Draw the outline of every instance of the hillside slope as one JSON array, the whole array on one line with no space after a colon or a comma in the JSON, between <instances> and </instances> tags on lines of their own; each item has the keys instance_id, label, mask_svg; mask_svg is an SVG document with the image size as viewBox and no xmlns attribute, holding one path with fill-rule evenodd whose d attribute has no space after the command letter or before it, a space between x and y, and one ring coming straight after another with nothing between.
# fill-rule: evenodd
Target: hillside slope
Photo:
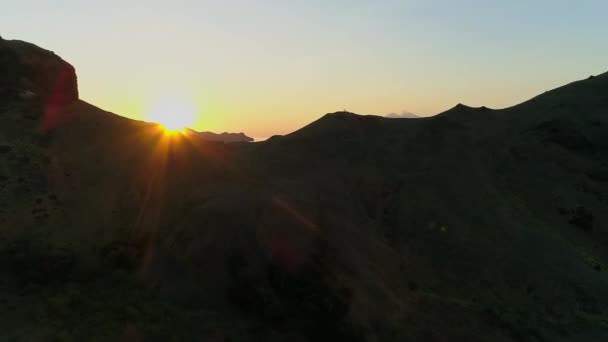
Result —
<instances>
[{"instance_id":1,"label":"hillside slope","mask_svg":"<svg viewBox=\"0 0 608 342\"><path fill-rule=\"evenodd\" d=\"M60 76L56 70L74 70L60 58L28 44L29 53L19 54L21 42L0 41L0 70L14 73L0 85L0 335L6 340L168 340L333 341L338 340L395 341L604 341L608 336L607 216L608 184L608 74L567 85L510 108L499 110L458 106L433 118L398 120L340 112L330 114L289 135L254 144L220 144L206 141L195 135L166 136L157 125L125 119L78 100L75 72ZM40 63L29 63L29 54L45 56Z\"/></svg>"}]
</instances>

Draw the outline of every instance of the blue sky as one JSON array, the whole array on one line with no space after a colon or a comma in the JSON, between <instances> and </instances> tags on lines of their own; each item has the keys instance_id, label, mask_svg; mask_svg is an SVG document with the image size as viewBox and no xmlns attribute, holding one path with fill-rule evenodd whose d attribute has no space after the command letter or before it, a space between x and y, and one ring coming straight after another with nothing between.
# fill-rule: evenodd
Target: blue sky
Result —
<instances>
[{"instance_id":1,"label":"blue sky","mask_svg":"<svg viewBox=\"0 0 608 342\"><path fill-rule=\"evenodd\" d=\"M21 1L2 5L0 33L4 38L26 40L56 52L77 67L82 99L122 115L145 120L149 102L165 93L182 94L198 107L195 126L200 129L240 131L257 136L288 133L328 112L344 109L360 113L383 114L405 110L424 115L432 115L461 102L471 106L506 107L563 84L608 70L608 19L608 1L590 0L576 1L477 1L440 0L412 1L202 1Z\"/></svg>"}]
</instances>

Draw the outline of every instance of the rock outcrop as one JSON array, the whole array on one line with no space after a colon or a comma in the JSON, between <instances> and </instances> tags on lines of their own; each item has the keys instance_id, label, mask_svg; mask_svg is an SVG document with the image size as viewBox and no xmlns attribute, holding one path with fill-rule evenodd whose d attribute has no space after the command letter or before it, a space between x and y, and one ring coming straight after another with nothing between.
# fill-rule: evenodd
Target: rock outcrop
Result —
<instances>
[{"instance_id":1,"label":"rock outcrop","mask_svg":"<svg viewBox=\"0 0 608 342\"><path fill-rule=\"evenodd\" d=\"M79 99L77 78L74 67L52 52L41 48L33 44L16 40L5 40L0 37L0 73L2 77L0 81L0 97L12 97L17 96L22 98L37 99L47 107L63 106Z\"/></svg>"}]
</instances>

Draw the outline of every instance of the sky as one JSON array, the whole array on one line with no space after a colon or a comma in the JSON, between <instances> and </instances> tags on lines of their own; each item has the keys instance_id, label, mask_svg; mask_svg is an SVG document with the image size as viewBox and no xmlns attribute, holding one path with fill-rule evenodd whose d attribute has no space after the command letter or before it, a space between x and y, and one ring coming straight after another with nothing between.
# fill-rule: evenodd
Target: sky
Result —
<instances>
[{"instance_id":1,"label":"sky","mask_svg":"<svg viewBox=\"0 0 608 342\"><path fill-rule=\"evenodd\" d=\"M194 128L200 130L243 132L256 138L289 133L330 112L345 110L362 114L385 114L406 111L425 116L437 114L458 104L502 108L514 105L545 91L576 80L608 71L608 19L608 0L503 0L418 0L384 1L334 0L218 1L196 0L148 1L108 0L103 1L67 0L41 1L20 0L3 3L0 15L0 34L3 38L25 40L55 52L74 65L77 71L81 98L106 110L135 119L148 120L158 99L168 97L176 100L175 108L195 108Z\"/></svg>"}]
</instances>

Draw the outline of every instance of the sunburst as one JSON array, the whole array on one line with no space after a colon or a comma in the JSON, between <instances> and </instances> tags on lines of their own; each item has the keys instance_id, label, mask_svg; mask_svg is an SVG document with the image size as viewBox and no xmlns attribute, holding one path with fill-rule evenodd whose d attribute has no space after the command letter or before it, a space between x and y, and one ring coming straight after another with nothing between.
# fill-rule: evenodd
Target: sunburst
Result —
<instances>
[{"instance_id":1,"label":"sunburst","mask_svg":"<svg viewBox=\"0 0 608 342\"><path fill-rule=\"evenodd\" d=\"M193 103L184 97L176 96L162 96L152 101L146 117L148 121L159 123L166 133L173 134L179 132L183 132L186 128L190 127L195 123L197 111Z\"/></svg>"}]
</instances>

